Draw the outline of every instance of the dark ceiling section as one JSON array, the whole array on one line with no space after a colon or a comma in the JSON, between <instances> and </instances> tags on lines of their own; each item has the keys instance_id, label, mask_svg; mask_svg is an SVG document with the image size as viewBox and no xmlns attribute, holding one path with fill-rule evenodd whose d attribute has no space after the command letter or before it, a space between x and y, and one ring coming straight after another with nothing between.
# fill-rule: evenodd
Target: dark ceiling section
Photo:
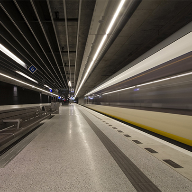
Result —
<instances>
[{"instance_id":1,"label":"dark ceiling section","mask_svg":"<svg viewBox=\"0 0 192 192\"><path fill-rule=\"evenodd\" d=\"M76 55L77 37L78 26L79 6L79 0L75 0L71 1L72 0L66 0L66 14L68 19L67 22L68 38L69 54L70 64L70 68L68 69L70 72L70 77L67 78L70 79L72 84L72 87L74 87L74 79L75 67Z\"/></svg>"},{"instance_id":2,"label":"dark ceiling section","mask_svg":"<svg viewBox=\"0 0 192 192\"><path fill-rule=\"evenodd\" d=\"M54 68L55 59L54 61L54 55L48 53L52 52L49 47L49 42L45 39L49 35L46 29L46 36L44 33L45 31L41 29L45 29L49 27L48 25L41 26L42 22L40 21L44 19L40 18L39 13L43 13L43 10L38 10L39 5L34 5L33 2L27 1L4 1L0 3L2 9L1 11L3 15L2 20L3 32L1 37L10 45L3 44L17 56L29 66L33 64L39 69L33 77L35 80L37 75L41 79L40 83L47 84L54 88L64 87L64 81L62 81L62 78L57 69ZM10 58L9 61L14 62ZM41 3L45 3L42 0ZM10 46L13 49L9 49ZM24 68L22 71L26 71ZM22 54L22 57L19 55Z\"/></svg>"},{"instance_id":3,"label":"dark ceiling section","mask_svg":"<svg viewBox=\"0 0 192 192\"><path fill-rule=\"evenodd\" d=\"M95 6L96 0L0 0L0 16L1 20L0 31L0 43L3 45L29 66L34 65L39 69L33 74L0 51L0 70L13 75L21 79L26 79L15 72L19 70L39 82L40 88L45 84L55 89L68 89L68 80L71 80L73 88L75 88L79 73L90 27ZM159 43L166 38L188 23L192 20L192 1L184 0L143 0L124 27L109 49L95 68L81 89L78 96L83 95L105 80L119 70Z\"/></svg>"},{"instance_id":4,"label":"dark ceiling section","mask_svg":"<svg viewBox=\"0 0 192 192\"><path fill-rule=\"evenodd\" d=\"M73 88L75 87L74 80L77 81L79 71L90 26L96 0L28 0L10 1L4 0L0 2L1 23L0 28L0 43L3 45L24 62L28 67L32 65L36 66L38 70L32 75L29 71L1 52L0 53L0 66L1 70L18 77L22 78L21 76L15 73L15 71L20 71L24 73L39 82L41 87L45 84L55 89L59 89L68 88L68 81L71 80Z\"/></svg>"},{"instance_id":5,"label":"dark ceiling section","mask_svg":"<svg viewBox=\"0 0 192 192\"><path fill-rule=\"evenodd\" d=\"M95 5L96 0L59 0L55 1L49 1L50 7L55 25L55 32L57 35L57 40L59 43L64 65L63 68L64 68L67 84L70 79L73 88L75 88L78 77L81 64L85 47L93 13Z\"/></svg>"},{"instance_id":6,"label":"dark ceiling section","mask_svg":"<svg viewBox=\"0 0 192 192\"><path fill-rule=\"evenodd\" d=\"M175 1L163 0L156 1L152 0L142 1L139 6L125 26L115 41L102 59L89 77L88 79L79 92L79 96L84 94L90 91L95 87L112 75L124 67L156 45L181 28L187 24L192 21L192 2L188 1L174 0Z\"/></svg>"},{"instance_id":7,"label":"dark ceiling section","mask_svg":"<svg viewBox=\"0 0 192 192\"><path fill-rule=\"evenodd\" d=\"M68 81L68 76L67 76L69 73L67 67L68 64L69 66L69 61L67 55L68 50L67 49L66 29L65 22L65 18L63 1L47 1L49 5L49 10L51 17L51 19L54 24L54 34L56 34L56 39L55 41L56 43L57 41L59 50L58 50L55 52L58 57L59 55L62 61L62 65L60 65L60 67L63 71L63 75L64 75L66 79L66 84Z\"/></svg>"}]
</instances>

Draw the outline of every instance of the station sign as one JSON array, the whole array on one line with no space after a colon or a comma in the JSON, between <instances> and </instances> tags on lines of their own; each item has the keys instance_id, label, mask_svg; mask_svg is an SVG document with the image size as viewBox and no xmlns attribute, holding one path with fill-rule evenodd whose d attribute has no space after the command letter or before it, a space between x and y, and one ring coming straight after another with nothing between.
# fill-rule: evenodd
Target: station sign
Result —
<instances>
[{"instance_id":1,"label":"station sign","mask_svg":"<svg viewBox=\"0 0 192 192\"><path fill-rule=\"evenodd\" d=\"M31 65L28 69L32 74L36 72L37 68L35 66Z\"/></svg>"}]
</instances>

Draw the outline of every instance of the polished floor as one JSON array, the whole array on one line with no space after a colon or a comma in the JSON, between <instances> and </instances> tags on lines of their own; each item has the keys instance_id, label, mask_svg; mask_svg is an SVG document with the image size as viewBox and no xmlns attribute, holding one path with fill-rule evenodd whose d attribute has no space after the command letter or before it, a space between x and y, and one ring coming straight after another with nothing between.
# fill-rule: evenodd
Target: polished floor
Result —
<instances>
[{"instance_id":1,"label":"polished floor","mask_svg":"<svg viewBox=\"0 0 192 192\"><path fill-rule=\"evenodd\" d=\"M56 192L74 192L78 191L83 192L109 192L107 191L122 192L143 191L150 192L163 191L168 192L185 191L192 192L192 174L191 167L192 157L191 153L157 140L130 127L105 116L78 105L72 104L68 106L61 106L59 114L48 120L45 120L43 125L39 128L38 133L10 162L0 169L0 192L47 192L51 191ZM182 168L173 168L162 160L169 159L179 164ZM152 154L144 148L152 148L159 153ZM138 140L140 144L135 143L133 140ZM177 160L174 156L180 156ZM125 136L127 134L132 137Z\"/></svg>"}]
</instances>

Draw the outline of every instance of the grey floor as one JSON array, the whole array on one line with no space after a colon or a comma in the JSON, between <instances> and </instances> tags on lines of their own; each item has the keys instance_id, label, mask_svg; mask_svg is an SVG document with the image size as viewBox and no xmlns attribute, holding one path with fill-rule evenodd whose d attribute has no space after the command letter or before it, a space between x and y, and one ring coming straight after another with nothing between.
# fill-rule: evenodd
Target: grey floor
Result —
<instances>
[{"instance_id":1,"label":"grey floor","mask_svg":"<svg viewBox=\"0 0 192 192\"><path fill-rule=\"evenodd\" d=\"M134 186L132 181L130 181L90 126L84 117L88 118L134 163L149 179L160 191L171 192L182 191L192 191L192 182L141 148L136 144L130 141L124 136L110 127L110 126L103 122L101 117L99 119L83 107L76 105L60 106L60 114L45 122L41 127L42 131L13 159L3 168L0 168L0 192L28 192L69 191L74 192L79 191L92 192L96 191L101 192L114 191L127 192L137 191Z\"/></svg>"}]
</instances>

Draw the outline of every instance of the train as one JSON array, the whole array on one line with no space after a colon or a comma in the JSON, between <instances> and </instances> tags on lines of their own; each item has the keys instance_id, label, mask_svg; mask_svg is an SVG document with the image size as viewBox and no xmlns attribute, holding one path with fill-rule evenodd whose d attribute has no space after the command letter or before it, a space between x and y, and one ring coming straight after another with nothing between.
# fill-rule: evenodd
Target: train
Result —
<instances>
[{"instance_id":1,"label":"train","mask_svg":"<svg viewBox=\"0 0 192 192\"><path fill-rule=\"evenodd\" d=\"M78 99L79 103L89 108L115 118L120 120L137 126L143 129L148 130L185 144L189 146L192 146L192 74L192 22L178 31L144 54L115 74L86 94Z\"/></svg>"}]
</instances>

